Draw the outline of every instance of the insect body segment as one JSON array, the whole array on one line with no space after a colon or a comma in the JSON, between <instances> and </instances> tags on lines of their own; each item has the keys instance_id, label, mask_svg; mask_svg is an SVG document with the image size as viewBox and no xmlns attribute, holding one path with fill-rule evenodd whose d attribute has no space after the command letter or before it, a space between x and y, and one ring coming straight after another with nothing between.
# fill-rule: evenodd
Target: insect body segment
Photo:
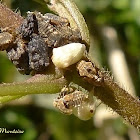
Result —
<instances>
[{"instance_id":1,"label":"insect body segment","mask_svg":"<svg viewBox=\"0 0 140 140\"><path fill-rule=\"evenodd\" d=\"M76 90L71 89L73 88L68 88L64 87L61 92L57 98L58 99L55 99L53 104L54 106L55 107L59 109L60 111L61 112L65 114L69 115L73 114L82 120L86 120L90 119L93 115L95 109L95 105L92 97L92 100L89 95L90 94L83 93L82 91Z\"/></svg>"},{"instance_id":2,"label":"insect body segment","mask_svg":"<svg viewBox=\"0 0 140 140\"><path fill-rule=\"evenodd\" d=\"M84 100L85 101L88 97L89 96L85 94L80 91L73 91L75 92L65 94L65 95L62 93L61 92L59 96L54 102L54 106L58 108L61 112L69 115L73 113L73 108L80 106ZM64 96L61 95L63 94Z\"/></svg>"}]
</instances>

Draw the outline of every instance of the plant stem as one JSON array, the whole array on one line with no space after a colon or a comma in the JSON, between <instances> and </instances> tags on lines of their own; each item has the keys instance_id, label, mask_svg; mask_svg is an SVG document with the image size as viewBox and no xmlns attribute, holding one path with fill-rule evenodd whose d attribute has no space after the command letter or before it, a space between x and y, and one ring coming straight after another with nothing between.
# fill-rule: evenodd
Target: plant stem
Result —
<instances>
[{"instance_id":1,"label":"plant stem","mask_svg":"<svg viewBox=\"0 0 140 140\"><path fill-rule=\"evenodd\" d=\"M128 93L120 87L115 83L112 81L113 82L108 81L104 81L104 86L100 87L95 87L94 90L94 96L95 96L99 99L109 107L111 108L121 116L128 122L137 128L140 133L140 101L136 98L134 98Z\"/></svg>"},{"instance_id":2,"label":"plant stem","mask_svg":"<svg viewBox=\"0 0 140 140\"><path fill-rule=\"evenodd\" d=\"M21 98L23 96L18 95L16 96L4 96L0 97L0 104L2 104L13 100Z\"/></svg>"},{"instance_id":3,"label":"plant stem","mask_svg":"<svg viewBox=\"0 0 140 140\"><path fill-rule=\"evenodd\" d=\"M0 96L20 96L18 95L22 96L32 94L40 94L45 93L47 94L56 93L60 92L61 88L66 84L66 80L64 78L56 79L52 80L54 79L42 78L38 78L41 80L37 81L33 81L31 82L27 81L22 83L18 83L2 84L0 86Z\"/></svg>"},{"instance_id":4,"label":"plant stem","mask_svg":"<svg viewBox=\"0 0 140 140\"><path fill-rule=\"evenodd\" d=\"M84 78L87 82L93 85L94 89L94 95L109 107L111 108L121 116L128 122L137 128L140 133L140 101L136 98L132 97L128 92L123 89L117 84L115 83L113 79L109 73L96 67L91 61L87 62L82 60L82 61L79 62L77 66L77 70L79 71L79 75Z\"/></svg>"}]
</instances>

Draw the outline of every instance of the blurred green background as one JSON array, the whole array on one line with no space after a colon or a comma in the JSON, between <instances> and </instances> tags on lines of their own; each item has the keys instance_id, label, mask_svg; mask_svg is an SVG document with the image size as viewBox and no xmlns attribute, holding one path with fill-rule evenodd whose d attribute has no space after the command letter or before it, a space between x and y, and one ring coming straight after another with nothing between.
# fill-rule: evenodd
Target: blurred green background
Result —
<instances>
[{"instance_id":1,"label":"blurred green background","mask_svg":"<svg viewBox=\"0 0 140 140\"><path fill-rule=\"evenodd\" d=\"M135 129L130 126L126 125L122 119L118 117L116 119L112 118L108 118L104 119L100 125L95 122L99 121L94 118L88 121L82 121L72 115L71 116L67 116L58 112L52 108L51 101L51 97L43 95L44 96L39 95L37 96L28 96L17 101L6 104L1 106L0 111L0 128L6 128L9 130L17 129L24 130L24 134L4 134L0 133L0 140L139 140L138 135ZM99 64L106 67L110 70L111 69L109 64L108 57L108 53L105 40L102 34L102 29L107 26L111 27L117 34L119 45L119 47L123 52L127 62L130 75L132 79L137 96L140 96L140 29L140 0L74 0L81 12L83 14L88 25L91 37L91 46L95 47L97 55L95 56ZM43 0L3 0L13 11L17 11L21 13L21 15L26 16L26 11L39 11L43 13L50 12ZM17 72L15 68L8 59L5 52L0 52L0 81L1 83L5 82L22 81L30 77L28 76L22 75ZM44 103L43 101L44 97L45 99Z\"/></svg>"}]
</instances>

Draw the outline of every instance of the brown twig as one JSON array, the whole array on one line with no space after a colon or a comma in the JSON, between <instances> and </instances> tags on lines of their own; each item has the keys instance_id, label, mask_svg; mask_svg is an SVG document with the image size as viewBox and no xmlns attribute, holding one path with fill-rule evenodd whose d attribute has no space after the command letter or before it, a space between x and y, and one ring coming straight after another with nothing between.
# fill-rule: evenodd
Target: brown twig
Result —
<instances>
[{"instance_id":1,"label":"brown twig","mask_svg":"<svg viewBox=\"0 0 140 140\"><path fill-rule=\"evenodd\" d=\"M82 60L78 63L77 68L78 71L80 76L83 77L86 81L94 86L94 95L109 107L111 108L121 116L127 121L138 129L139 133L140 131L140 101L137 99L132 97L128 92L124 90L115 83L113 79L107 71L101 70L95 66L92 62L87 62Z\"/></svg>"}]
</instances>

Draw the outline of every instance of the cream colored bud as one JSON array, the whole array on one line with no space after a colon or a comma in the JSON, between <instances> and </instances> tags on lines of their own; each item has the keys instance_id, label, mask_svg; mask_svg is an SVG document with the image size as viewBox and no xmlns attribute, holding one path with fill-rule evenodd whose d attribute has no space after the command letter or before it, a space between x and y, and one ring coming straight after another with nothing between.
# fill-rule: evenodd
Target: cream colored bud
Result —
<instances>
[{"instance_id":1,"label":"cream colored bud","mask_svg":"<svg viewBox=\"0 0 140 140\"><path fill-rule=\"evenodd\" d=\"M84 44L78 43L72 43L56 48L54 48L53 51L52 61L56 67L57 66L59 68L65 68L77 62L81 59L84 54L86 47Z\"/></svg>"}]
</instances>

